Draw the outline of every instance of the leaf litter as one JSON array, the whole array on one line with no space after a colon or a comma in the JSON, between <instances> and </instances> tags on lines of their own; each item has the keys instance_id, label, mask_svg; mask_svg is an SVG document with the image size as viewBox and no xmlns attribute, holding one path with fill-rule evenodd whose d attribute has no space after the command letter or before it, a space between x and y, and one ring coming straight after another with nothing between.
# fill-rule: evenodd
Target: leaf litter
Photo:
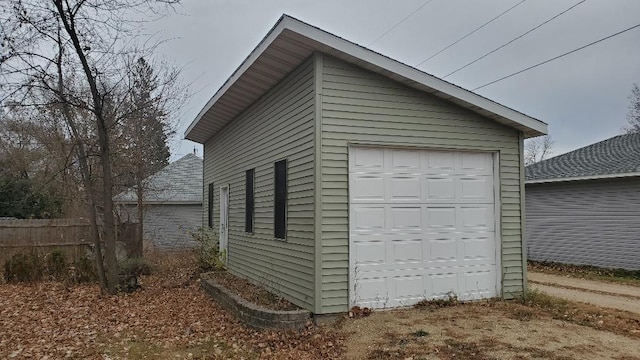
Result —
<instances>
[{"instance_id":1,"label":"leaf litter","mask_svg":"<svg viewBox=\"0 0 640 360\"><path fill-rule=\"evenodd\" d=\"M141 277L141 289L133 293L113 296L102 295L97 285L67 285L55 282L44 282L29 284L0 284L0 358L75 359L172 359L183 358L206 359L325 359L342 358L344 340L338 331L330 326L320 327L308 327L301 331L265 331L248 328L218 305L204 293L194 272L196 262L186 253L156 254L152 259L155 270L152 275Z\"/></svg>"}]
</instances>

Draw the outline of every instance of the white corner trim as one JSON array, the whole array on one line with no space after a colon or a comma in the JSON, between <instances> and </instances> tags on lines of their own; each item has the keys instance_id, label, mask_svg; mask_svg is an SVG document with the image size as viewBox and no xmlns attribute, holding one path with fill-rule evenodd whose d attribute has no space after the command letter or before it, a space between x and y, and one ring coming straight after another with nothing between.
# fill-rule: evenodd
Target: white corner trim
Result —
<instances>
[{"instance_id":1,"label":"white corner trim","mask_svg":"<svg viewBox=\"0 0 640 360\"><path fill-rule=\"evenodd\" d=\"M607 174L603 175L583 176L572 177L558 178L547 179L531 180L525 181L525 184L537 184L541 183L564 182L575 181L590 180L605 179L622 178L640 176L640 172L635 172L633 173Z\"/></svg>"}]
</instances>

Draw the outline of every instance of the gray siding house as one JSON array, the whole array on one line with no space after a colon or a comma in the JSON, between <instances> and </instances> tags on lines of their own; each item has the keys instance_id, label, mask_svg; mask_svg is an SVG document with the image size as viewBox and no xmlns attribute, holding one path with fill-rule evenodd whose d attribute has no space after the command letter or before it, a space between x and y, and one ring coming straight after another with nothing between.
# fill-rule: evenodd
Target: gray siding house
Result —
<instances>
[{"instance_id":1,"label":"gray siding house","mask_svg":"<svg viewBox=\"0 0 640 360\"><path fill-rule=\"evenodd\" d=\"M555 262L613 268L640 269L640 133L617 136L526 167L526 230L529 260Z\"/></svg>"},{"instance_id":2,"label":"gray siding house","mask_svg":"<svg viewBox=\"0 0 640 360\"><path fill-rule=\"evenodd\" d=\"M525 287L526 258L522 236L524 221L521 210L524 194L523 139L546 133L546 124L447 82L285 15L204 107L185 133L185 138L204 144L204 223L219 231L221 247L228 252L228 271L270 288L298 305L319 314L342 312L355 305L382 308L408 306L423 299L445 297L452 293L463 299L521 296Z\"/></svg>"},{"instance_id":3,"label":"gray siding house","mask_svg":"<svg viewBox=\"0 0 640 360\"><path fill-rule=\"evenodd\" d=\"M193 154L189 154L168 165L160 171L144 180L146 191L144 198L144 214L143 231L144 239L150 242L155 249L164 250L175 250L193 247L197 245L189 233L202 225L203 209L202 183L203 165L202 159ZM114 200L117 205L121 221L137 221L137 196L134 188L114 196Z\"/></svg>"}]
</instances>

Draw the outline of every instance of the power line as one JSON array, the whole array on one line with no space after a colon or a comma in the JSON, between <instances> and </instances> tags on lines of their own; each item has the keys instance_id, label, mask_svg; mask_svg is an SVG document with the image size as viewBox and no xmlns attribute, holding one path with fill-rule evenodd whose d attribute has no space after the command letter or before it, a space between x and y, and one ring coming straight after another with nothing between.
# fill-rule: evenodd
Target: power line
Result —
<instances>
[{"instance_id":1,"label":"power line","mask_svg":"<svg viewBox=\"0 0 640 360\"><path fill-rule=\"evenodd\" d=\"M515 8L525 2L527 0L523 0L518 3L514 5L480 26L465 35L434 54L425 59L416 65L414 67L418 67L428 61L465 39L477 31L488 25L499 18Z\"/></svg>"},{"instance_id":2,"label":"power line","mask_svg":"<svg viewBox=\"0 0 640 360\"><path fill-rule=\"evenodd\" d=\"M581 4L587 0L582 0L565 10L549 19L529 30L513 39L502 45L492 50L459 68L451 72L443 77L443 79L448 77L469 66L492 54L534 31L546 24L566 13Z\"/></svg>"},{"instance_id":3,"label":"power line","mask_svg":"<svg viewBox=\"0 0 640 360\"><path fill-rule=\"evenodd\" d=\"M519 74L537 67L555 60L576 52L601 42L619 35L626 32L634 29L640 27L640 23L636 25L628 28L590 43L552 58L539 63L516 72L503 77L480 86L471 90L475 91L498 82Z\"/></svg>"},{"instance_id":4,"label":"power line","mask_svg":"<svg viewBox=\"0 0 640 360\"><path fill-rule=\"evenodd\" d=\"M368 44L367 47L371 46L373 44L378 41L385 36L390 32L403 23L412 16L426 6L434 0L428 0L428 1L413 11L399 22L397 23L387 30L377 38Z\"/></svg>"}]
</instances>

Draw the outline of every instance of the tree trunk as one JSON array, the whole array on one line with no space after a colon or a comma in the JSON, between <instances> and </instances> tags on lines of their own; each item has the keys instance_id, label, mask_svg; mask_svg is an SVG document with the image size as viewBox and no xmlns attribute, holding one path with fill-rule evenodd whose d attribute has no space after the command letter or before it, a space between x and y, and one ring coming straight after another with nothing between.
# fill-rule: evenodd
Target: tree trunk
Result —
<instances>
[{"instance_id":1,"label":"tree trunk","mask_svg":"<svg viewBox=\"0 0 640 360\"><path fill-rule=\"evenodd\" d=\"M97 74L93 74L83 47L75 27L75 13L70 7L65 10L63 0L53 0L54 4L58 12L63 25L71 40L74 49L82 66L84 74L90 89L96 123L100 152L100 158L102 167L103 185L102 193L104 202L103 217L103 239L105 246L105 257L107 288L108 293L113 294L117 293L119 278L119 274L116 253L116 238L113 209L111 160L109 136L108 131L109 127L105 118L102 95L98 89Z\"/></svg>"},{"instance_id":2,"label":"tree trunk","mask_svg":"<svg viewBox=\"0 0 640 360\"><path fill-rule=\"evenodd\" d=\"M113 209L112 176L110 158L110 150L107 131L107 126L102 118L98 127L98 135L103 178L103 194L104 208L103 212L104 222L103 230L105 246L105 254L107 285L107 291L111 294L117 293L117 286L119 282L119 274L116 253L116 238L114 216Z\"/></svg>"},{"instance_id":3,"label":"tree trunk","mask_svg":"<svg viewBox=\"0 0 640 360\"><path fill-rule=\"evenodd\" d=\"M89 218L94 245L96 269L102 293L107 289L102 253L101 241L97 219L97 215L95 199L93 195L93 186L89 169L85 147L73 117L66 97L64 93L64 80L62 70L62 46L59 35L59 48L58 57L56 62L58 79L57 88L58 97L61 103L63 115L65 121L71 130L77 148L77 152L81 175L83 184L86 190L89 214Z\"/></svg>"}]
</instances>

